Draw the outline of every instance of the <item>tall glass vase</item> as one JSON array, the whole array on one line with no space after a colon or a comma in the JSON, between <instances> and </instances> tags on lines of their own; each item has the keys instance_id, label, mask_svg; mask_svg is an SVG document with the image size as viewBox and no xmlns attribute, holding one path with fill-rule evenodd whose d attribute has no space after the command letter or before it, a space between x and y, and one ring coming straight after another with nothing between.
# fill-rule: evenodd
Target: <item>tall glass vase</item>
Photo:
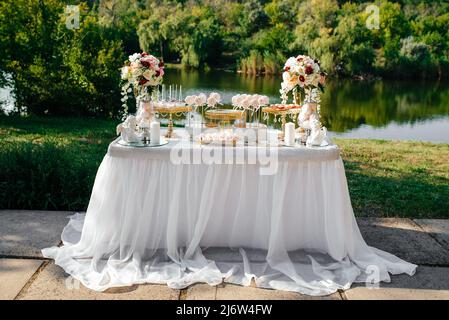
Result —
<instances>
[{"instance_id":1,"label":"tall glass vase","mask_svg":"<svg viewBox=\"0 0 449 320\"><path fill-rule=\"evenodd\" d=\"M144 99L145 100L138 100L138 107L137 111L138 125L140 130L143 143L149 143L150 139L150 125L154 118L154 104L152 100L148 100Z\"/></svg>"}]
</instances>

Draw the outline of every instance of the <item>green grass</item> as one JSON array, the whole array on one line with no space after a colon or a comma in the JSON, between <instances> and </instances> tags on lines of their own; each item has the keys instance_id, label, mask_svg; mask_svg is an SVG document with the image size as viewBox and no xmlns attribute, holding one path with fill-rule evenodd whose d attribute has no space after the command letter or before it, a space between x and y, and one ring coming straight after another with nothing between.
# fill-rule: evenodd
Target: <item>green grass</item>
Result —
<instances>
[{"instance_id":1,"label":"green grass","mask_svg":"<svg viewBox=\"0 0 449 320\"><path fill-rule=\"evenodd\" d=\"M0 208L5 209L79 210L86 210L97 168L107 150L108 145L115 135L115 123L110 121L90 119L54 118L34 118L0 117Z\"/></svg>"},{"instance_id":2,"label":"green grass","mask_svg":"<svg viewBox=\"0 0 449 320\"><path fill-rule=\"evenodd\" d=\"M108 144L114 139L116 122L104 120L67 118L36 118L0 117L0 209L86 210L92 186L98 166L107 151ZM387 217L449 218L449 144L349 139L335 139L341 147L353 206L357 216Z\"/></svg>"},{"instance_id":3,"label":"green grass","mask_svg":"<svg viewBox=\"0 0 449 320\"><path fill-rule=\"evenodd\" d=\"M342 157L344 161L352 202L356 215L361 216L387 217L440 218L449 218L449 144L436 144L420 142L385 141L381 140L335 139L336 143L343 149Z\"/></svg>"}]
</instances>

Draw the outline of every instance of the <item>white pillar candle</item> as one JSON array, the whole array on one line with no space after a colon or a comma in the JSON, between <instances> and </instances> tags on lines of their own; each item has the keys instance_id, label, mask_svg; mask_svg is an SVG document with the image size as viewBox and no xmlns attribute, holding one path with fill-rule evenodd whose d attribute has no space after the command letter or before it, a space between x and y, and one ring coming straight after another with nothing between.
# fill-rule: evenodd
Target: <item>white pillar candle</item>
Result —
<instances>
[{"instance_id":1,"label":"white pillar candle","mask_svg":"<svg viewBox=\"0 0 449 320\"><path fill-rule=\"evenodd\" d=\"M295 127L294 123L290 122L285 124L285 132L284 141L286 146L294 146L295 142Z\"/></svg>"},{"instance_id":2,"label":"white pillar candle","mask_svg":"<svg viewBox=\"0 0 449 320\"><path fill-rule=\"evenodd\" d=\"M182 92L182 85L180 85L179 100L182 101L183 101Z\"/></svg>"},{"instance_id":3,"label":"white pillar candle","mask_svg":"<svg viewBox=\"0 0 449 320\"><path fill-rule=\"evenodd\" d=\"M150 125L150 134L151 144L159 144L160 142L160 123L156 121L152 121Z\"/></svg>"}]
</instances>

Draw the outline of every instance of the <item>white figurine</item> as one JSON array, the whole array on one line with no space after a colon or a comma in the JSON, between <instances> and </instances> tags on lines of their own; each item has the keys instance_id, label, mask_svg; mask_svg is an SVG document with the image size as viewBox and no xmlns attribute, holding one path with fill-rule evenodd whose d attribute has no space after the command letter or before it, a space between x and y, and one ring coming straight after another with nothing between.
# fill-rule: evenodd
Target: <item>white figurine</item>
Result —
<instances>
[{"instance_id":1,"label":"white figurine","mask_svg":"<svg viewBox=\"0 0 449 320\"><path fill-rule=\"evenodd\" d=\"M310 146L320 146L325 139L327 134L327 130L325 127L321 127L321 124L317 116L315 114L311 116L310 115L309 121L311 132L310 136L307 139L306 144Z\"/></svg>"},{"instance_id":2,"label":"white figurine","mask_svg":"<svg viewBox=\"0 0 449 320\"><path fill-rule=\"evenodd\" d=\"M122 139L127 142L138 142L140 139L136 131L136 129L137 121L135 116L129 115L123 123L119 124L116 129L118 135L119 134L120 134Z\"/></svg>"}]
</instances>

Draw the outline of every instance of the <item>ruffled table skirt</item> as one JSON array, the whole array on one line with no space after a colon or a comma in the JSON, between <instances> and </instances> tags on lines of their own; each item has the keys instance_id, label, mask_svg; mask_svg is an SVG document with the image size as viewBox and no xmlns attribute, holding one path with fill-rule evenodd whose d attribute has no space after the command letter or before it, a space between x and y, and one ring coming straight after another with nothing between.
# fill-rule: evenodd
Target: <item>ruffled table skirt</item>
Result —
<instances>
[{"instance_id":1,"label":"ruffled table skirt","mask_svg":"<svg viewBox=\"0 0 449 320\"><path fill-rule=\"evenodd\" d=\"M102 291L112 287L146 283L166 284L172 288L179 289L200 282L216 285L225 282L248 286L253 278L258 287L292 291L310 295L329 295L340 289L348 289L353 282L368 282L390 281L390 274L414 274L416 266L366 244L360 233L351 206L343 164L335 148L328 149L333 156L305 157L280 154L276 175L260 175L260 166L256 164L176 164L162 156L171 147L142 151L136 156L133 151L124 152L114 141L99 168L86 215L77 214L71 218L62 235L64 246L42 249L43 255L52 259L68 273L93 290Z\"/></svg>"}]
</instances>

